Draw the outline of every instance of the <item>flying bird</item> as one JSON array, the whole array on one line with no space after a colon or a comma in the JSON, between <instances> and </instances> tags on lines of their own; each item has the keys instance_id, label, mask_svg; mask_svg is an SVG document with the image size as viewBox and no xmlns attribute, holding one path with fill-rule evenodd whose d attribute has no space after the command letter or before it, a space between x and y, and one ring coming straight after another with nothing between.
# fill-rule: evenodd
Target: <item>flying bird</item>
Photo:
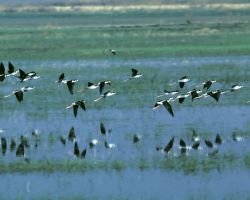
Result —
<instances>
[{"instance_id":1,"label":"flying bird","mask_svg":"<svg viewBox=\"0 0 250 200\"><path fill-rule=\"evenodd\" d=\"M184 76L178 80L179 86L181 88L183 88L186 82L188 82L190 79L187 78L187 76Z\"/></svg>"},{"instance_id":2,"label":"flying bird","mask_svg":"<svg viewBox=\"0 0 250 200\"><path fill-rule=\"evenodd\" d=\"M131 77L129 77L129 79L123 81L125 82L129 80L139 78L143 76L142 74L139 74L137 69L132 68L131 70L132 72Z\"/></svg>"},{"instance_id":3,"label":"flying bird","mask_svg":"<svg viewBox=\"0 0 250 200\"><path fill-rule=\"evenodd\" d=\"M65 77L64 73L61 73L57 81L55 82L66 84L71 95L73 95L73 86L74 86L77 81L78 83L78 80L77 79L73 79L69 80L64 79Z\"/></svg>"},{"instance_id":4,"label":"flying bird","mask_svg":"<svg viewBox=\"0 0 250 200\"><path fill-rule=\"evenodd\" d=\"M108 92L103 93L100 97L94 100L94 102L96 102L102 99L103 98L109 97L114 95L117 93L110 91L106 91Z\"/></svg>"},{"instance_id":5,"label":"flying bird","mask_svg":"<svg viewBox=\"0 0 250 200\"><path fill-rule=\"evenodd\" d=\"M238 90L244 87L242 86L244 85L233 85L230 89L231 92Z\"/></svg>"},{"instance_id":6,"label":"flying bird","mask_svg":"<svg viewBox=\"0 0 250 200\"><path fill-rule=\"evenodd\" d=\"M40 78L40 76L38 76L37 77L36 72L33 71L26 73L21 69L19 69L19 76L17 76L20 80L20 82L22 82L30 80L34 80Z\"/></svg>"},{"instance_id":7,"label":"flying bird","mask_svg":"<svg viewBox=\"0 0 250 200\"><path fill-rule=\"evenodd\" d=\"M203 89L204 89L208 90L212 85L212 84L216 83L216 80L209 80L203 83Z\"/></svg>"},{"instance_id":8,"label":"flying bird","mask_svg":"<svg viewBox=\"0 0 250 200\"><path fill-rule=\"evenodd\" d=\"M34 89L34 87L33 87L27 86L29 87L23 87L20 89L13 91L11 94L4 96L6 98L10 96L15 95L17 100L20 102L23 101L23 93Z\"/></svg>"},{"instance_id":9,"label":"flying bird","mask_svg":"<svg viewBox=\"0 0 250 200\"><path fill-rule=\"evenodd\" d=\"M109 51L112 55L116 55L116 50L112 49L109 49Z\"/></svg>"},{"instance_id":10,"label":"flying bird","mask_svg":"<svg viewBox=\"0 0 250 200\"><path fill-rule=\"evenodd\" d=\"M81 107L82 109L82 110L86 111L85 102L84 100L80 100L75 102L74 102L70 105L66 107L66 109L73 108L73 113L76 118L78 112L78 108Z\"/></svg>"},{"instance_id":11,"label":"flying bird","mask_svg":"<svg viewBox=\"0 0 250 200\"><path fill-rule=\"evenodd\" d=\"M218 102L221 94L222 92L219 90L215 90L217 91L208 92L207 95L211 96L213 98Z\"/></svg>"},{"instance_id":12,"label":"flying bird","mask_svg":"<svg viewBox=\"0 0 250 200\"><path fill-rule=\"evenodd\" d=\"M171 104L167 101L165 101L164 100L163 105L171 115L173 118L174 116L174 115Z\"/></svg>"}]
</instances>

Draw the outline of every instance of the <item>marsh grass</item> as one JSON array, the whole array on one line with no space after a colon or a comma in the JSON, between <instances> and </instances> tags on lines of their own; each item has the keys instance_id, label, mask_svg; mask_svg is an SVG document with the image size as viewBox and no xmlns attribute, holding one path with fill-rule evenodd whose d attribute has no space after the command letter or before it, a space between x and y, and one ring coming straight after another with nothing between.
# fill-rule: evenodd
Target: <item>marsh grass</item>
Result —
<instances>
[{"instance_id":1,"label":"marsh grass","mask_svg":"<svg viewBox=\"0 0 250 200\"><path fill-rule=\"evenodd\" d=\"M220 172L221 171L230 168L235 168L246 169L250 168L250 156L246 154L242 156L237 156L233 154L217 154L219 155L199 157L193 155L187 156L185 155L181 155L177 157L169 157L167 156L162 159L151 160L143 158L139 159L137 162L133 161L133 162L118 160L106 161L102 160L98 161L94 160L48 160L32 161L32 159L29 163L22 161L17 161L8 163L2 162L0 164L0 173L31 173L35 172L50 173L58 172L71 173L84 173L90 171L101 170L114 170L118 172L123 171L127 169L137 169L142 170L159 169L169 171L182 171L187 174L197 174L201 172L208 173L215 170Z\"/></svg>"}]
</instances>

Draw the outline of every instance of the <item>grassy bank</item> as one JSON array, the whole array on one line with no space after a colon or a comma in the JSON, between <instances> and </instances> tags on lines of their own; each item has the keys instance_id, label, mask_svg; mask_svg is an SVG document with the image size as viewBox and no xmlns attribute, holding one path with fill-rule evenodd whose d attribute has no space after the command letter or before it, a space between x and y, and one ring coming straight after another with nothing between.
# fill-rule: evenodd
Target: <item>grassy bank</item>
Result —
<instances>
[{"instance_id":1,"label":"grassy bank","mask_svg":"<svg viewBox=\"0 0 250 200\"><path fill-rule=\"evenodd\" d=\"M224 9L205 9L193 8L182 10L178 9L168 10L135 10L123 12L116 11L112 12L99 12L95 13L83 12L61 12L57 13L45 12L5 12L0 15L1 28L0 29L0 46L1 44L0 57L3 60L48 60L71 59L87 59L112 58L107 51L110 47L117 50L117 57L126 58L136 58L155 57L178 56L224 55L247 55L250 50L250 40L248 36L250 29L250 23L248 23L250 15L250 10L246 9L238 9L229 11Z\"/></svg>"}]
</instances>

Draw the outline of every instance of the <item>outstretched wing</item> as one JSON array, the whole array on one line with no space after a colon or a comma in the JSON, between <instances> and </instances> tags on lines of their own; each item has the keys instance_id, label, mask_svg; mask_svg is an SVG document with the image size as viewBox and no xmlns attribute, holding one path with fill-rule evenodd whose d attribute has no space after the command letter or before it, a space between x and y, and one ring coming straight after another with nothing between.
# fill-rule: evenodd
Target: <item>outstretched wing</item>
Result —
<instances>
[{"instance_id":1,"label":"outstretched wing","mask_svg":"<svg viewBox=\"0 0 250 200\"><path fill-rule=\"evenodd\" d=\"M77 115L78 109L78 105L73 105L73 111L75 118Z\"/></svg>"},{"instance_id":2,"label":"outstretched wing","mask_svg":"<svg viewBox=\"0 0 250 200\"><path fill-rule=\"evenodd\" d=\"M59 77L58 80L58 82L61 82L65 77L63 72Z\"/></svg>"},{"instance_id":3,"label":"outstretched wing","mask_svg":"<svg viewBox=\"0 0 250 200\"><path fill-rule=\"evenodd\" d=\"M138 72L139 71L133 68L131 69L132 71L132 77L136 76Z\"/></svg>"},{"instance_id":4,"label":"outstretched wing","mask_svg":"<svg viewBox=\"0 0 250 200\"><path fill-rule=\"evenodd\" d=\"M100 124L100 128L101 134L106 135L106 129L102 121Z\"/></svg>"},{"instance_id":5,"label":"outstretched wing","mask_svg":"<svg viewBox=\"0 0 250 200\"><path fill-rule=\"evenodd\" d=\"M75 139L76 135L75 134L74 127L72 126L69 132L68 137L69 140L72 141Z\"/></svg>"},{"instance_id":6,"label":"outstretched wing","mask_svg":"<svg viewBox=\"0 0 250 200\"><path fill-rule=\"evenodd\" d=\"M218 102L221 94L221 90L220 92L219 90L215 92L212 92L206 93L213 98Z\"/></svg>"},{"instance_id":7,"label":"outstretched wing","mask_svg":"<svg viewBox=\"0 0 250 200\"><path fill-rule=\"evenodd\" d=\"M83 100L81 102L80 100L79 106L85 111L86 110L85 103Z\"/></svg>"},{"instance_id":8,"label":"outstretched wing","mask_svg":"<svg viewBox=\"0 0 250 200\"><path fill-rule=\"evenodd\" d=\"M2 62L0 64L0 75L5 74L5 68Z\"/></svg>"},{"instance_id":9,"label":"outstretched wing","mask_svg":"<svg viewBox=\"0 0 250 200\"><path fill-rule=\"evenodd\" d=\"M74 83L70 80L71 81L67 81L67 83L68 89L71 95L73 95L73 87Z\"/></svg>"},{"instance_id":10,"label":"outstretched wing","mask_svg":"<svg viewBox=\"0 0 250 200\"><path fill-rule=\"evenodd\" d=\"M164 149L165 152L167 153L172 149L174 141L174 136L169 142Z\"/></svg>"},{"instance_id":11,"label":"outstretched wing","mask_svg":"<svg viewBox=\"0 0 250 200\"><path fill-rule=\"evenodd\" d=\"M104 92L103 91L105 85L105 81L101 81L99 85L99 89L100 95Z\"/></svg>"},{"instance_id":12,"label":"outstretched wing","mask_svg":"<svg viewBox=\"0 0 250 200\"><path fill-rule=\"evenodd\" d=\"M164 106L172 116L173 118L174 116L174 115L171 104L169 102L165 101L163 103Z\"/></svg>"},{"instance_id":13,"label":"outstretched wing","mask_svg":"<svg viewBox=\"0 0 250 200\"><path fill-rule=\"evenodd\" d=\"M19 102L23 101L23 92L20 90L14 93L16 97Z\"/></svg>"},{"instance_id":14,"label":"outstretched wing","mask_svg":"<svg viewBox=\"0 0 250 200\"><path fill-rule=\"evenodd\" d=\"M9 74L14 73L14 67L10 61L8 64L8 72Z\"/></svg>"}]
</instances>

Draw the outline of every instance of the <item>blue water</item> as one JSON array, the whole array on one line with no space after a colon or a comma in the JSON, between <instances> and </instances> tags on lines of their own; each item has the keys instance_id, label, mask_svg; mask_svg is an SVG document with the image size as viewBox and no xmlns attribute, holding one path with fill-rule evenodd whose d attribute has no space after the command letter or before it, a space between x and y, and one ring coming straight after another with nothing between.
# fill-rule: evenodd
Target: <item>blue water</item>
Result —
<instances>
[{"instance_id":1,"label":"blue water","mask_svg":"<svg viewBox=\"0 0 250 200\"><path fill-rule=\"evenodd\" d=\"M6 137L8 142L13 137L17 142L21 134L26 135L31 145L36 143L30 132L38 128L40 141L37 148L27 149L26 154L31 161L40 160L53 160L76 159L73 155L73 144L67 141L67 145L63 147L58 138L59 134L67 137L72 125L75 129L80 149L87 148L90 140L94 138L99 140L100 144L94 149L87 151L86 159L106 161L119 160L126 162L135 162L142 158L146 159L151 162L164 159L165 155L155 150L156 145L165 146L172 136L176 136L173 153L179 154L178 143L180 138L184 139L188 145L192 145L191 136L193 129L203 138L214 140L216 134L220 133L224 143L219 148L219 154L228 153L235 155L240 158L250 152L249 144L250 140L249 136L250 108L246 101L250 100L249 89L249 81L241 78L249 75L250 57L246 56L232 57L192 57L122 60L118 58L103 60L54 61L41 62L19 61L13 63L18 66L22 66L27 71L35 70L42 77L38 80L20 84L13 78L9 79L2 83L1 97L7 94L13 90L25 85L33 85L36 90L25 93L24 102L19 104L14 97L0 99L0 106L2 111L0 115L0 128L5 131L0 135ZM0 174L0 194L5 194L0 196L6 199L15 198L31 199L35 197L68 198L78 196L101 199L109 199L113 197L135 199L208 199L237 198L244 199L249 197L248 185L250 177L247 169L241 165L231 168L226 167L219 171L199 172L187 175L182 170L176 171L161 170L154 167L141 171L137 167L131 168L129 167L119 172L111 169L106 170L88 171L84 173L65 173L57 172L49 174L44 173ZM192 80L186 90L200 83L200 77L210 78L215 76L225 78L230 74L230 69L234 70L234 75L240 79L217 83L213 89L229 87L239 82L244 85L243 90L223 95L218 103L209 98L192 102L189 98L181 105L174 103L173 108L175 115L174 119L164 108L152 110L157 95L161 94L165 84L173 81L183 75L188 75ZM66 77L79 79L79 83L76 84L75 91L79 90L86 86L87 81L99 81L105 79L111 79L114 83L111 88L117 90L117 95L93 104L93 99L98 98L98 91L86 91L70 96L65 85L59 85L54 83L61 72L65 72ZM79 110L77 118L73 117L72 110L65 109L69 104L80 98L86 99L86 112ZM121 82L130 76L130 67L139 68L144 74L144 79L126 83ZM18 160L13 153L7 151L5 157L0 157L1 162L14 162ZM107 128L113 131L107 136L101 136L99 128L101 120ZM206 156L209 151L202 142L204 150L198 153L194 151L189 152L193 156ZM233 131L244 137L244 142L237 143L232 140ZM104 140L116 144L117 148L110 150L105 149ZM143 136L138 144L133 144L133 134ZM209 71L209 65L218 65L218 71L213 68ZM140 84L141 91L136 89L135 84ZM116 70L122 72L117 75ZM203 69L207 70L200 75Z\"/></svg>"}]
</instances>

